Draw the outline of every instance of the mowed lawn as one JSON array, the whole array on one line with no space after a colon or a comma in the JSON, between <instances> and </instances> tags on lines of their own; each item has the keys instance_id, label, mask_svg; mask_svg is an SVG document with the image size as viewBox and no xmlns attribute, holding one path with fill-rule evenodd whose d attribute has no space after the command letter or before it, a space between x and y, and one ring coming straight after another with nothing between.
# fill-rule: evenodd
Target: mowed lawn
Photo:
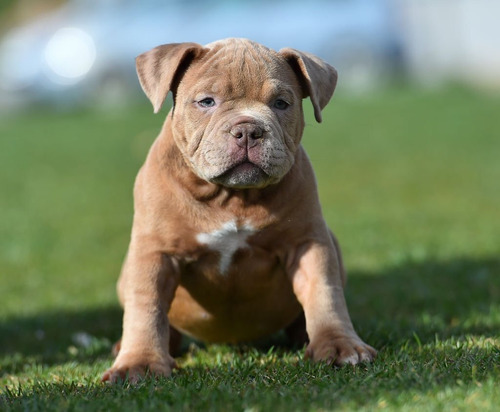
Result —
<instances>
[{"instance_id":1,"label":"mowed lawn","mask_svg":"<svg viewBox=\"0 0 500 412\"><path fill-rule=\"evenodd\" d=\"M115 293L115 284L128 241L132 216L132 188L134 177L161 125L165 112L155 117L147 104L112 113L93 110L57 114L45 111L0 118L0 410L118 410L254 411L327 410L499 410L500 394L500 98L460 89L427 92L404 89L355 98L338 95L325 110L323 124L314 123L309 101L305 101L307 121L304 144L316 169L324 215L341 242L349 275L346 296L354 324L362 338L380 351L374 364L339 369L302 361L303 348L290 348L282 335L236 347L188 342L172 378L144 382L137 386L100 384L100 375L111 363L110 346L121 334L121 313Z\"/></svg>"}]
</instances>

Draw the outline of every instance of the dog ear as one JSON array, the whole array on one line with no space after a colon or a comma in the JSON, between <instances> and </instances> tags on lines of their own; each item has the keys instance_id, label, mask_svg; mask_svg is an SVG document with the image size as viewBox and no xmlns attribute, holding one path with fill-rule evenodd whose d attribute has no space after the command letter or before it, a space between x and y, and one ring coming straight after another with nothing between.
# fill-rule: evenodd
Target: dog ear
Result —
<instances>
[{"instance_id":1,"label":"dog ear","mask_svg":"<svg viewBox=\"0 0 500 412\"><path fill-rule=\"evenodd\" d=\"M321 111L327 104L331 98L335 89L337 81L337 70L319 58L311 54L290 48L285 48L278 51L287 61L295 72L298 77L303 90L303 97L310 97L314 108L314 112L317 123L322 121Z\"/></svg>"},{"instance_id":2,"label":"dog ear","mask_svg":"<svg viewBox=\"0 0 500 412\"><path fill-rule=\"evenodd\" d=\"M162 45L140 55L136 59L136 68L140 83L142 88L154 107L154 114L159 112L169 91L175 92L181 77L192 61L201 55L204 49L201 45L194 43L179 43Z\"/></svg>"}]
</instances>

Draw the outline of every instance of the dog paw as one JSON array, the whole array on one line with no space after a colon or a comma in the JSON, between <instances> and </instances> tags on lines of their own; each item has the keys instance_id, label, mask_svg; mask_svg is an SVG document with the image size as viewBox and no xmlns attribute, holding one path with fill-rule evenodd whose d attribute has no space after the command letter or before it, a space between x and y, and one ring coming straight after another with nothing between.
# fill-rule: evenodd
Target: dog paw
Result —
<instances>
[{"instance_id":1,"label":"dog paw","mask_svg":"<svg viewBox=\"0 0 500 412\"><path fill-rule=\"evenodd\" d=\"M339 366L350 364L351 365L373 361L377 354L376 350L362 341L358 336L330 336L326 335L312 342L307 346L305 354L305 359L311 359L316 362L325 362Z\"/></svg>"},{"instance_id":2,"label":"dog paw","mask_svg":"<svg viewBox=\"0 0 500 412\"><path fill-rule=\"evenodd\" d=\"M146 359L132 359L130 360L117 358L113 366L104 373L100 381L113 384L127 381L133 384L137 384L141 380L147 377L168 377L172 374L172 369L178 368L175 360L169 356L165 361L150 361Z\"/></svg>"}]
</instances>

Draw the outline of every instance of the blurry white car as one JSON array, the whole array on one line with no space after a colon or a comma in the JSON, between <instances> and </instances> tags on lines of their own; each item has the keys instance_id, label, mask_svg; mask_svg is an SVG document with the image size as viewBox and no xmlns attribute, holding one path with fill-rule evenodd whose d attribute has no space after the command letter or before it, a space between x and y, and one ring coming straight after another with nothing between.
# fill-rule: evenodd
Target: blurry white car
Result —
<instances>
[{"instance_id":1,"label":"blurry white car","mask_svg":"<svg viewBox=\"0 0 500 412\"><path fill-rule=\"evenodd\" d=\"M72 0L60 9L23 27L16 28L6 35L0 45L0 104L9 105L40 102L64 106L86 103L116 104L125 102L139 90L134 60L137 55L160 44L189 41L203 44L226 37L242 37L249 38L275 49L290 47L311 52L330 62L339 72L341 88L363 90L391 75L394 68L399 66L401 53L386 0L190 0Z\"/></svg>"}]
</instances>

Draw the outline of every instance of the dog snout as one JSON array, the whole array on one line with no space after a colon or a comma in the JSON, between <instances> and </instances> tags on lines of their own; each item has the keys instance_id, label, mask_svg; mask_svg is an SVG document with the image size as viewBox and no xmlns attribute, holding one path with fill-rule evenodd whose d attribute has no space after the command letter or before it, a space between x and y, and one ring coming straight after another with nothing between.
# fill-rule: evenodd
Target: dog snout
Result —
<instances>
[{"instance_id":1,"label":"dog snout","mask_svg":"<svg viewBox=\"0 0 500 412\"><path fill-rule=\"evenodd\" d=\"M259 140L263 137L264 133L264 129L258 125L253 123L240 123L235 125L231 128L229 132L231 136L235 139L235 142L238 146L251 148L258 144Z\"/></svg>"}]
</instances>

